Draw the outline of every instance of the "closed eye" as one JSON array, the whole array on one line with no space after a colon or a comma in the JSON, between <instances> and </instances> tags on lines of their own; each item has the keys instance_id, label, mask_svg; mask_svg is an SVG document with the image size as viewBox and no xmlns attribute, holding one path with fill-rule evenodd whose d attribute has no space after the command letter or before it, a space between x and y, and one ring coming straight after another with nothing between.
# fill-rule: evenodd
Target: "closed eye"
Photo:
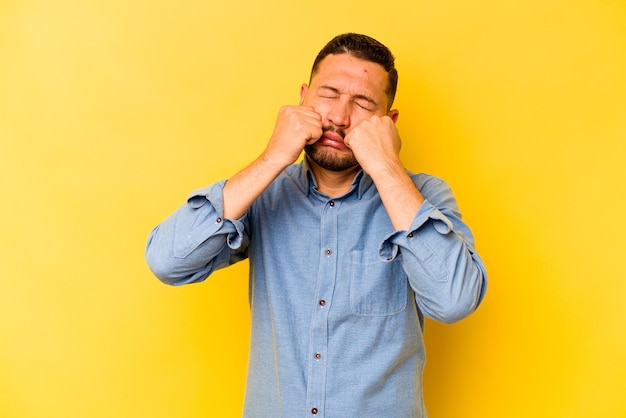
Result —
<instances>
[{"instance_id":1,"label":"closed eye","mask_svg":"<svg viewBox=\"0 0 626 418\"><path fill-rule=\"evenodd\" d=\"M372 111L375 110L376 105L373 103L367 100L361 100L357 99L356 101L355 99L355 104L361 108L368 111Z\"/></svg>"},{"instance_id":2,"label":"closed eye","mask_svg":"<svg viewBox=\"0 0 626 418\"><path fill-rule=\"evenodd\" d=\"M377 102L367 95L358 94L351 97L351 101L356 104L360 108L369 111L374 111L378 106ZM317 90L317 94L320 98L329 99L336 99L341 96L341 92L336 88L326 85L322 85Z\"/></svg>"},{"instance_id":3,"label":"closed eye","mask_svg":"<svg viewBox=\"0 0 626 418\"><path fill-rule=\"evenodd\" d=\"M340 92L336 89L331 87L325 86L323 86L318 89L317 93L319 97L333 99L333 98L337 98L340 96Z\"/></svg>"}]
</instances>

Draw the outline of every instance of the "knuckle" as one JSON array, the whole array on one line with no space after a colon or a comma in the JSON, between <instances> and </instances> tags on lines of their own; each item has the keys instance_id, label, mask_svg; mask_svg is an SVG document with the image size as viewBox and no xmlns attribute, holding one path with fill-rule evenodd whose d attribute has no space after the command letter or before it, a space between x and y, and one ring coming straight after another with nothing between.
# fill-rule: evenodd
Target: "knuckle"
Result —
<instances>
[{"instance_id":1,"label":"knuckle","mask_svg":"<svg viewBox=\"0 0 626 418\"><path fill-rule=\"evenodd\" d=\"M287 105L280 107L280 113L286 116L290 116L294 114L294 110L292 106Z\"/></svg>"}]
</instances>

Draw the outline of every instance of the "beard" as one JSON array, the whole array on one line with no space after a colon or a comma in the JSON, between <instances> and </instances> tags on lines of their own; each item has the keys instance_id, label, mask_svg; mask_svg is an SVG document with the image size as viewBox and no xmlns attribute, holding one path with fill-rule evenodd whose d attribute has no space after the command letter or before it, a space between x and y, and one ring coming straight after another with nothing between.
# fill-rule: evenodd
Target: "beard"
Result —
<instances>
[{"instance_id":1,"label":"beard","mask_svg":"<svg viewBox=\"0 0 626 418\"><path fill-rule=\"evenodd\" d=\"M340 172L349 170L359 166L358 162L351 151L342 152L334 148L321 145L314 143L315 144L306 145L304 149L307 156L315 163L322 168L334 172ZM336 128L332 126L327 126L323 128L323 132L331 131L337 133L343 138L345 138L345 132L340 128Z\"/></svg>"}]
</instances>

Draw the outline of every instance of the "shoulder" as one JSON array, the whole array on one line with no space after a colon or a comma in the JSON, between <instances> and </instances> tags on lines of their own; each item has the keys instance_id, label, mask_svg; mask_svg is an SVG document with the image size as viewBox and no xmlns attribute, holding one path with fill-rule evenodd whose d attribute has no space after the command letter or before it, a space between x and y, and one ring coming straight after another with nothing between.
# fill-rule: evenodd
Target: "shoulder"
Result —
<instances>
[{"instance_id":1,"label":"shoulder","mask_svg":"<svg viewBox=\"0 0 626 418\"><path fill-rule=\"evenodd\" d=\"M413 173L409 171L407 171L413 182L418 188L421 191L425 190L426 191L438 189L443 189L450 190L450 186L441 178L437 176L431 174L425 173Z\"/></svg>"},{"instance_id":2,"label":"shoulder","mask_svg":"<svg viewBox=\"0 0 626 418\"><path fill-rule=\"evenodd\" d=\"M307 178L306 174L302 168L301 164L292 164L283 170L267 187L260 196L258 200L263 201L266 205L268 201L276 202L286 198L293 198L293 196L305 193L307 184L306 179Z\"/></svg>"},{"instance_id":3,"label":"shoulder","mask_svg":"<svg viewBox=\"0 0 626 418\"><path fill-rule=\"evenodd\" d=\"M418 189L425 199L429 200L435 207L448 207L457 208L457 203L450 186L446 181L439 177L431 174L423 173L414 174L409 172L411 178Z\"/></svg>"}]
</instances>

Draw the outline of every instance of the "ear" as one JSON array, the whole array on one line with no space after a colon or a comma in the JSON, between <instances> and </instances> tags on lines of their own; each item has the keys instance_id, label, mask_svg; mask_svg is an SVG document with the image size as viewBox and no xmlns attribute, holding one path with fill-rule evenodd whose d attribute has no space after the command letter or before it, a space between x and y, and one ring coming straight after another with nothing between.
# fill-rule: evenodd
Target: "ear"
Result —
<instances>
[{"instance_id":1,"label":"ear","mask_svg":"<svg viewBox=\"0 0 626 418\"><path fill-rule=\"evenodd\" d=\"M388 112L388 116L391 118L394 123L396 123L399 117L399 112L397 109L393 109Z\"/></svg>"},{"instance_id":2,"label":"ear","mask_svg":"<svg viewBox=\"0 0 626 418\"><path fill-rule=\"evenodd\" d=\"M307 91L308 91L308 86L305 82L304 84L302 84L300 91L300 103L298 104L302 105Z\"/></svg>"}]
</instances>

